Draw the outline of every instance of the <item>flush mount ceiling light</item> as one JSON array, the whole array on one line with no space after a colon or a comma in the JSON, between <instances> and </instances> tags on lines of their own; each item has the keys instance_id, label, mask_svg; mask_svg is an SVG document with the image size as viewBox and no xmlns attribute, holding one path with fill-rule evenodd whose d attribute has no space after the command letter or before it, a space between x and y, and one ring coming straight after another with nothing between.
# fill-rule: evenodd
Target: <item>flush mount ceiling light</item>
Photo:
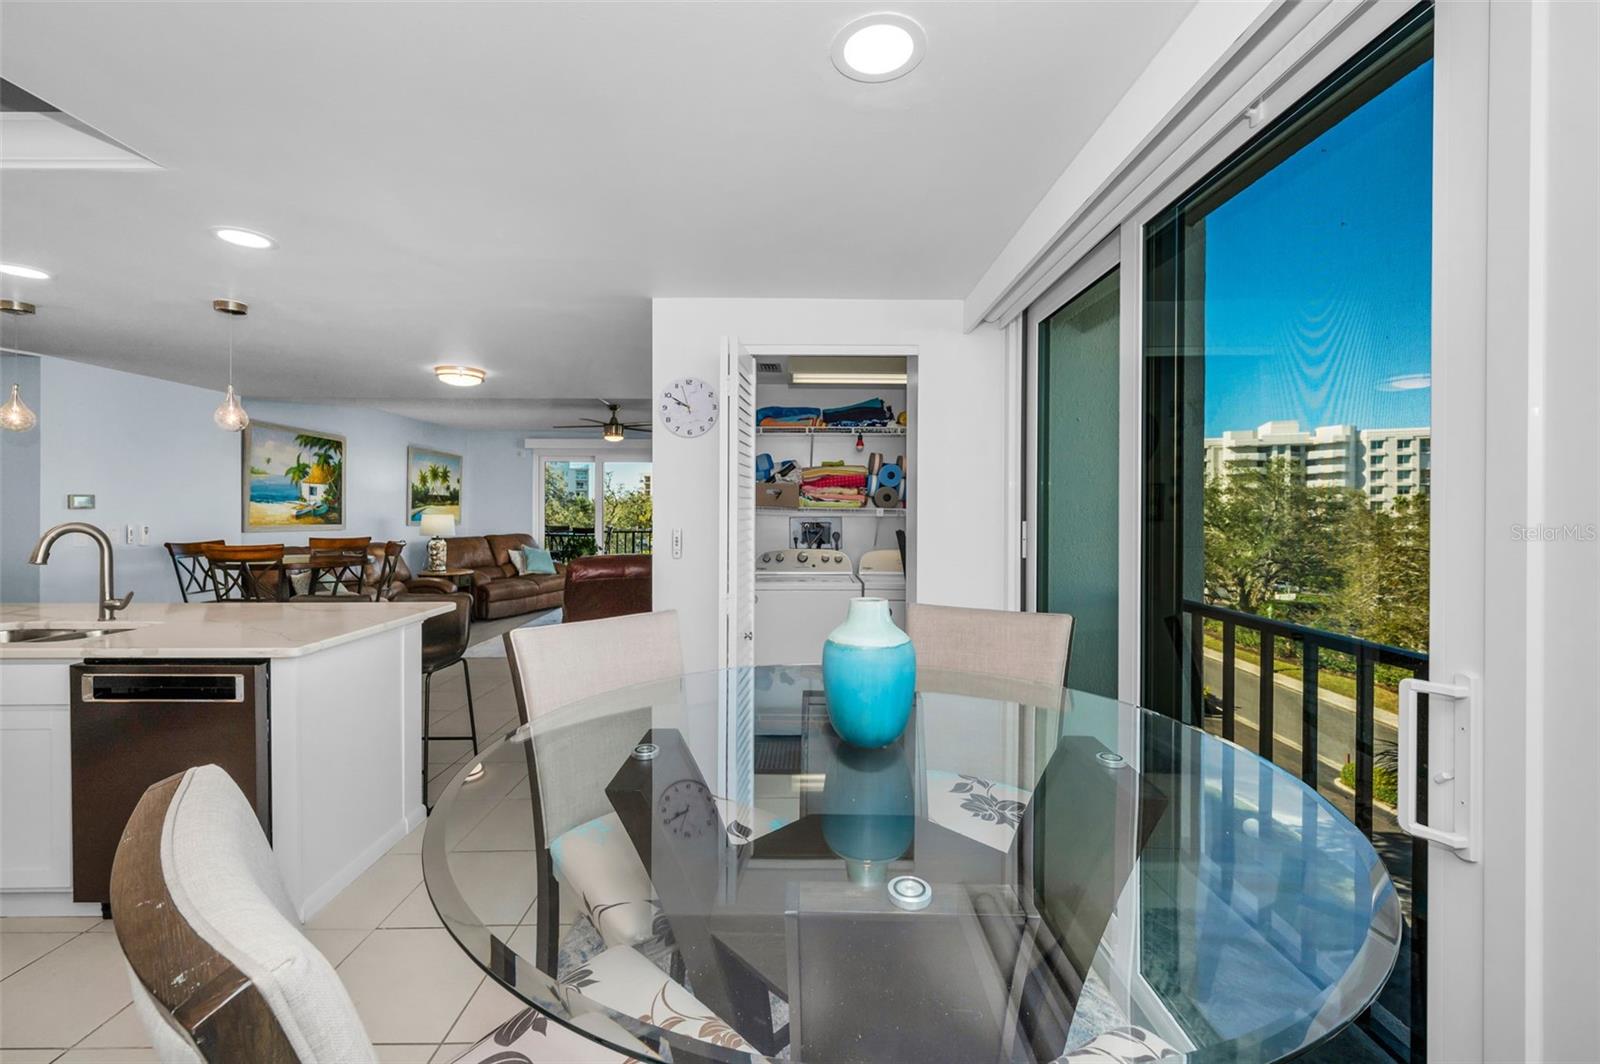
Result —
<instances>
[{"instance_id":1,"label":"flush mount ceiling light","mask_svg":"<svg viewBox=\"0 0 1600 1064\"><path fill-rule=\"evenodd\" d=\"M885 12L865 16L849 23L835 36L831 49L832 61L839 72L854 80L871 83L889 81L905 75L919 64L925 52L926 38L919 24L904 15Z\"/></svg>"},{"instance_id":2,"label":"flush mount ceiling light","mask_svg":"<svg viewBox=\"0 0 1600 1064\"><path fill-rule=\"evenodd\" d=\"M437 379L443 383L458 387L472 387L482 384L486 377L486 372L482 369L464 365L439 365L432 368Z\"/></svg>"},{"instance_id":3,"label":"flush mount ceiling light","mask_svg":"<svg viewBox=\"0 0 1600 1064\"><path fill-rule=\"evenodd\" d=\"M4 275L37 280L48 280L51 276L48 272L34 267L20 264L0 263L0 275Z\"/></svg>"},{"instance_id":4,"label":"flush mount ceiling light","mask_svg":"<svg viewBox=\"0 0 1600 1064\"><path fill-rule=\"evenodd\" d=\"M250 249L259 250L273 249L277 246L276 242L267 235L251 230L235 227L213 227L212 232L220 239L234 245Z\"/></svg>"}]
</instances>

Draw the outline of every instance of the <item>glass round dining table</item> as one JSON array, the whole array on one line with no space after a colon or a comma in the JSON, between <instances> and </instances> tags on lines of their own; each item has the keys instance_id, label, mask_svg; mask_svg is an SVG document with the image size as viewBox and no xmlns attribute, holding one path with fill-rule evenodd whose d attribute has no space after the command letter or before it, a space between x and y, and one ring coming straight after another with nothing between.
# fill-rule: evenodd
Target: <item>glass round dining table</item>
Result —
<instances>
[{"instance_id":1,"label":"glass round dining table","mask_svg":"<svg viewBox=\"0 0 1600 1064\"><path fill-rule=\"evenodd\" d=\"M901 738L882 750L849 747L832 731L819 667L763 667L704 673L605 693L545 715L503 737L447 786L429 817L422 850L426 886L444 925L476 964L533 1009L518 1022L565 1024L619 1059L736 1061L765 1056L805 1062L1143 1060L1167 1054L1194 1060L1282 1060L1332 1037L1374 1001L1397 959L1402 920L1395 888L1373 848L1352 823L1293 775L1230 743L1146 709L1081 692L958 674L920 673L914 711Z\"/></svg>"}]
</instances>

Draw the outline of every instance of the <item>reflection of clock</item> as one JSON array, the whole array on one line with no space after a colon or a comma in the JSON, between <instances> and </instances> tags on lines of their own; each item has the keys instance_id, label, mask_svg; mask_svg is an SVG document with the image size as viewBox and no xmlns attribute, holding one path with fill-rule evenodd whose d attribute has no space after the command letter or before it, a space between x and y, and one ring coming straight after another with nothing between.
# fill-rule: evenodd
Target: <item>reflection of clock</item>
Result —
<instances>
[{"instance_id":1,"label":"reflection of clock","mask_svg":"<svg viewBox=\"0 0 1600 1064\"><path fill-rule=\"evenodd\" d=\"M716 394L709 384L699 378L685 377L673 381L658 396L658 415L669 430L680 437L691 438L703 436L715 425L718 413L718 402Z\"/></svg>"},{"instance_id":2,"label":"reflection of clock","mask_svg":"<svg viewBox=\"0 0 1600 1064\"><path fill-rule=\"evenodd\" d=\"M663 789L658 800L658 818L660 823L670 834L683 839L698 838L716 827L717 813L713 798L708 788L698 780L686 779L674 782Z\"/></svg>"}]
</instances>

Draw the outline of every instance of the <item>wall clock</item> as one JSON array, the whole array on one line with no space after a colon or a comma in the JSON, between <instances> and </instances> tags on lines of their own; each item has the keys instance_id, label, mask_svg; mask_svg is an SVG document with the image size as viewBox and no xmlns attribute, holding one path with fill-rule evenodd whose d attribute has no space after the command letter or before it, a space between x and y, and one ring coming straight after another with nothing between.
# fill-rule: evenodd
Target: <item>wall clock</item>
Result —
<instances>
[{"instance_id":1,"label":"wall clock","mask_svg":"<svg viewBox=\"0 0 1600 1064\"><path fill-rule=\"evenodd\" d=\"M693 377L685 377L672 381L661 393L658 399L658 413L669 431L683 438L694 438L706 435L715 424L718 414L718 401L715 391L703 380Z\"/></svg>"},{"instance_id":2,"label":"wall clock","mask_svg":"<svg viewBox=\"0 0 1600 1064\"><path fill-rule=\"evenodd\" d=\"M708 788L699 780L683 779L672 783L663 789L658 799L658 818L662 827L677 838L692 839L701 837L717 825L717 812L714 800Z\"/></svg>"}]
</instances>

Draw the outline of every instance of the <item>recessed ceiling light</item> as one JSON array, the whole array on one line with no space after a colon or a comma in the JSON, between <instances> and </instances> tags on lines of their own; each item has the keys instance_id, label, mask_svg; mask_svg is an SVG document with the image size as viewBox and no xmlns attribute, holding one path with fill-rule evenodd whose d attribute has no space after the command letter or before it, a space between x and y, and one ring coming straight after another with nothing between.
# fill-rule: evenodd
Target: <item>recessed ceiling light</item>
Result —
<instances>
[{"instance_id":1,"label":"recessed ceiling light","mask_svg":"<svg viewBox=\"0 0 1600 1064\"><path fill-rule=\"evenodd\" d=\"M45 271L26 265L6 263L0 263L0 274L30 279L43 280L50 279L51 275Z\"/></svg>"},{"instance_id":2,"label":"recessed ceiling light","mask_svg":"<svg viewBox=\"0 0 1600 1064\"><path fill-rule=\"evenodd\" d=\"M432 369L438 380L446 384L459 387L470 387L480 385L487 375L483 369L462 365L438 365Z\"/></svg>"},{"instance_id":3,"label":"recessed ceiling light","mask_svg":"<svg viewBox=\"0 0 1600 1064\"><path fill-rule=\"evenodd\" d=\"M264 234L251 230L234 227L217 227L212 230L219 239L237 246L259 250L276 248L276 242Z\"/></svg>"},{"instance_id":4,"label":"recessed ceiling light","mask_svg":"<svg viewBox=\"0 0 1600 1064\"><path fill-rule=\"evenodd\" d=\"M893 13L879 13L862 17L846 25L834 39L831 50L833 63L843 75L864 82L884 82L903 76L919 64L925 51L926 37L920 25L906 16Z\"/></svg>"}]
</instances>

